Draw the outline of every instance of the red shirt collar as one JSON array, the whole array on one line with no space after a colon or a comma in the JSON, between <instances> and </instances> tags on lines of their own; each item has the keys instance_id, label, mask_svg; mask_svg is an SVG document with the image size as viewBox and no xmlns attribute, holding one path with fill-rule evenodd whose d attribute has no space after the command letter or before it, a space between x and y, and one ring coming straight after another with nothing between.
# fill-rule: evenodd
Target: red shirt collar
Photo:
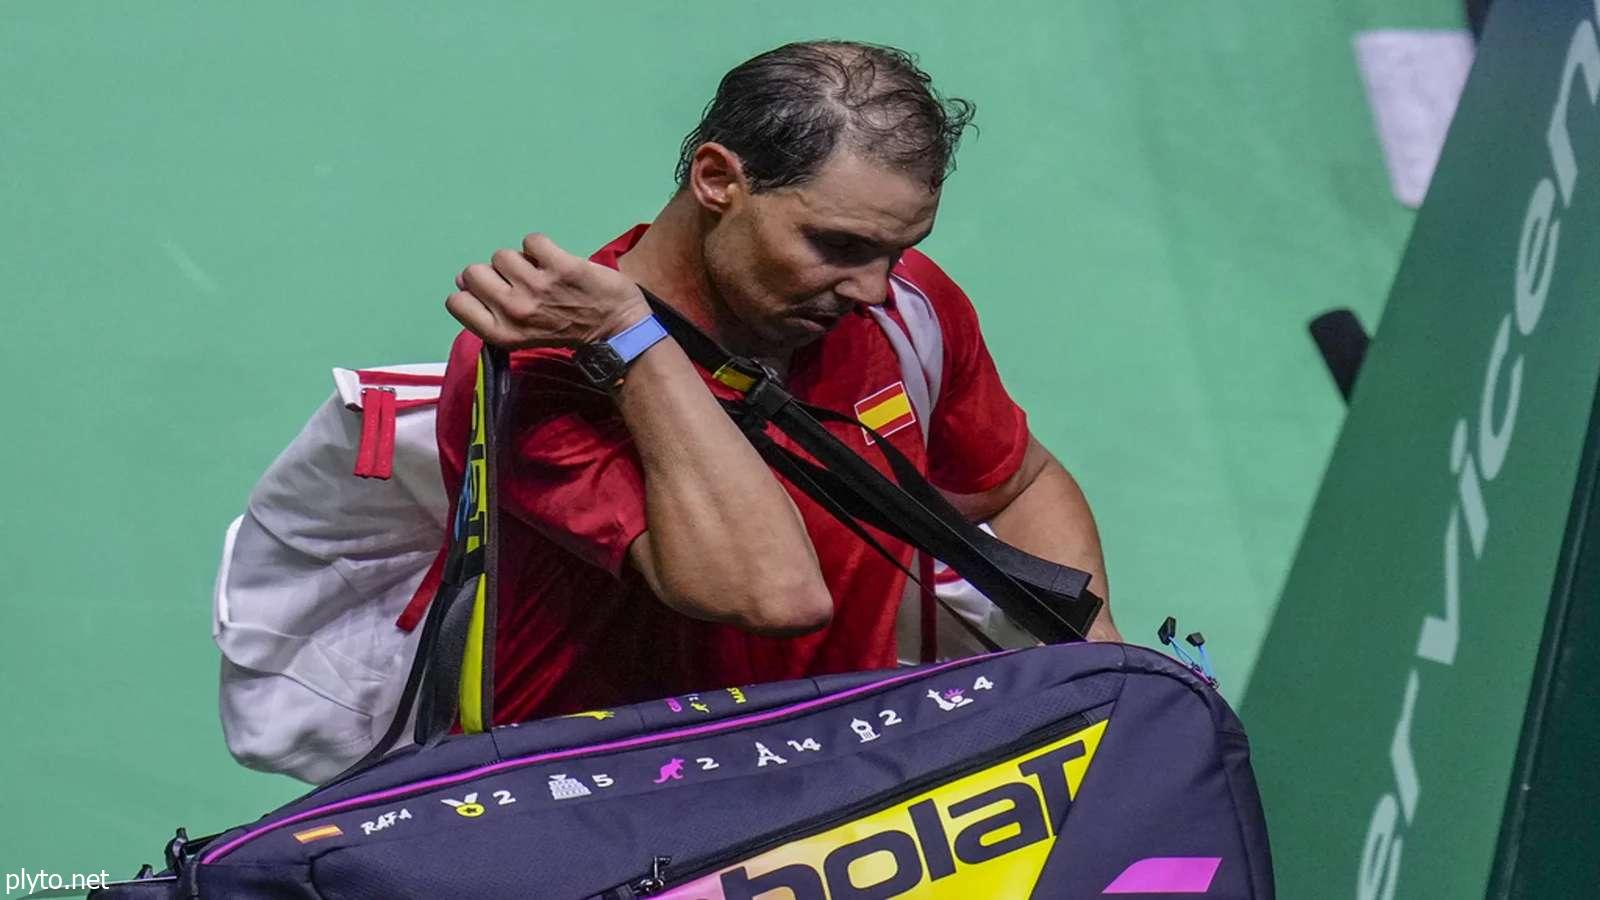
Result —
<instances>
[{"instance_id":1,"label":"red shirt collar","mask_svg":"<svg viewBox=\"0 0 1600 900\"><path fill-rule=\"evenodd\" d=\"M620 258L635 247L649 227L649 223L641 223L610 242L598 250L590 257L591 261L614 269L618 269L618 262Z\"/></svg>"}]
</instances>

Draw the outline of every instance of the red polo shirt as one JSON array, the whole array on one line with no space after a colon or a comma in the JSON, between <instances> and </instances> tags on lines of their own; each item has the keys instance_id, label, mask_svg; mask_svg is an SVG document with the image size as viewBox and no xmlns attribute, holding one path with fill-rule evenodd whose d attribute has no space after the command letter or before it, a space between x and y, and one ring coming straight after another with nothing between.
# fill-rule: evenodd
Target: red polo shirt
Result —
<instances>
[{"instance_id":1,"label":"red polo shirt","mask_svg":"<svg viewBox=\"0 0 1600 900\"><path fill-rule=\"evenodd\" d=\"M496 722L504 723L723 687L896 665L895 619L906 576L800 491L781 479L802 515L836 608L829 627L793 638L766 637L686 617L664 606L626 561L627 547L646 527L642 468L628 431L609 397L592 389L572 364L569 350L537 349L512 354L515 382L505 438L509 451L499 473L501 568L496 655ZM976 493L998 486L1019 467L1029 438L1025 417L1002 386L967 296L928 258L912 249L894 271L928 296L943 328L944 375L926 446L919 426L904 415L888 422L890 440L939 486L956 493ZM897 357L879 325L864 312L844 316L828 334L795 354L786 385L798 399L837 410L869 409L902 380ZM454 342L437 417L441 462L452 505L461 484L479 339L464 331ZM590 257L612 268L646 230L641 224ZM860 428L829 424L837 435L881 468L887 468ZM905 563L911 548L876 534ZM733 395L707 377L714 394Z\"/></svg>"}]
</instances>

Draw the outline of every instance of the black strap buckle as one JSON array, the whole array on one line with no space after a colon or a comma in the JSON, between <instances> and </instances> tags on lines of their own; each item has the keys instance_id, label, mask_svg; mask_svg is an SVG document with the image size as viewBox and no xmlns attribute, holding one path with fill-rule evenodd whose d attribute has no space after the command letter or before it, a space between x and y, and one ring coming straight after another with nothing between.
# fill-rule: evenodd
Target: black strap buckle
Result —
<instances>
[{"instance_id":1,"label":"black strap buckle","mask_svg":"<svg viewBox=\"0 0 1600 900\"><path fill-rule=\"evenodd\" d=\"M762 375L749 390L745 392L744 403L758 413L763 419L770 420L794 399L774 372L769 367L758 363L762 371Z\"/></svg>"}]
</instances>

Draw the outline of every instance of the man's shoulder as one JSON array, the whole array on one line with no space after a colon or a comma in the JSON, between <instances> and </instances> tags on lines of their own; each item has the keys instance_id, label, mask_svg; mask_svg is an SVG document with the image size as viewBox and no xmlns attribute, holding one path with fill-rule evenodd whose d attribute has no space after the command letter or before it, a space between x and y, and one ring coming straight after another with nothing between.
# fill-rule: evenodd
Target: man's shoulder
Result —
<instances>
[{"instance_id":1,"label":"man's shoulder","mask_svg":"<svg viewBox=\"0 0 1600 900\"><path fill-rule=\"evenodd\" d=\"M979 329L977 313L966 293L947 272L928 255L914 248L907 250L891 273L893 277L914 289L926 298L946 334L977 334Z\"/></svg>"},{"instance_id":2,"label":"man's shoulder","mask_svg":"<svg viewBox=\"0 0 1600 900\"><path fill-rule=\"evenodd\" d=\"M535 407L554 398L574 402L586 411L595 406L593 390L572 361L572 350L564 348L531 348L512 351L510 355L511 369L520 386L516 393L518 405ZM438 422L441 434L448 430L453 439L467 428L476 385L477 365L484 342L470 331L462 330L452 345L441 390Z\"/></svg>"},{"instance_id":3,"label":"man's shoulder","mask_svg":"<svg viewBox=\"0 0 1600 900\"><path fill-rule=\"evenodd\" d=\"M935 302L948 302L952 299L966 301L966 296L959 286L930 256L914 248L906 250L892 272L893 276L910 283Z\"/></svg>"},{"instance_id":4,"label":"man's shoulder","mask_svg":"<svg viewBox=\"0 0 1600 900\"><path fill-rule=\"evenodd\" d=\"M556 377L581 383L580 372L572 361L572 349L553 347L539 347L515 350L509 355L512 371L519 375L531 370L547 377ZM449 356L445 377L446 386L461 383L471 386L475 384L477 361L483 347L483 341L469 330L461 330L455 338Z\"/></svg>"}]
</instances>

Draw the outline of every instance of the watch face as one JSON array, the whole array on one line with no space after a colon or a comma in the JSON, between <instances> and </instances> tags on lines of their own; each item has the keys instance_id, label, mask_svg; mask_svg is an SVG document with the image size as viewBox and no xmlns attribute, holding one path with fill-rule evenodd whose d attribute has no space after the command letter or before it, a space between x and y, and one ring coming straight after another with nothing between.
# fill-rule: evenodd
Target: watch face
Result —
<instances>
[{"instance_id":1,"label":"watch face","mask_svg":"<svg viewBox=\"0 0 1600 900\"><path fill-rule=\"evenodd\" d=\"M603 343L581 345L574 351L574 361L587 379L598 386L609 388L617 383L625 372L626 365L622 358L609 344Z\"/></svg>"}]
</instances>

